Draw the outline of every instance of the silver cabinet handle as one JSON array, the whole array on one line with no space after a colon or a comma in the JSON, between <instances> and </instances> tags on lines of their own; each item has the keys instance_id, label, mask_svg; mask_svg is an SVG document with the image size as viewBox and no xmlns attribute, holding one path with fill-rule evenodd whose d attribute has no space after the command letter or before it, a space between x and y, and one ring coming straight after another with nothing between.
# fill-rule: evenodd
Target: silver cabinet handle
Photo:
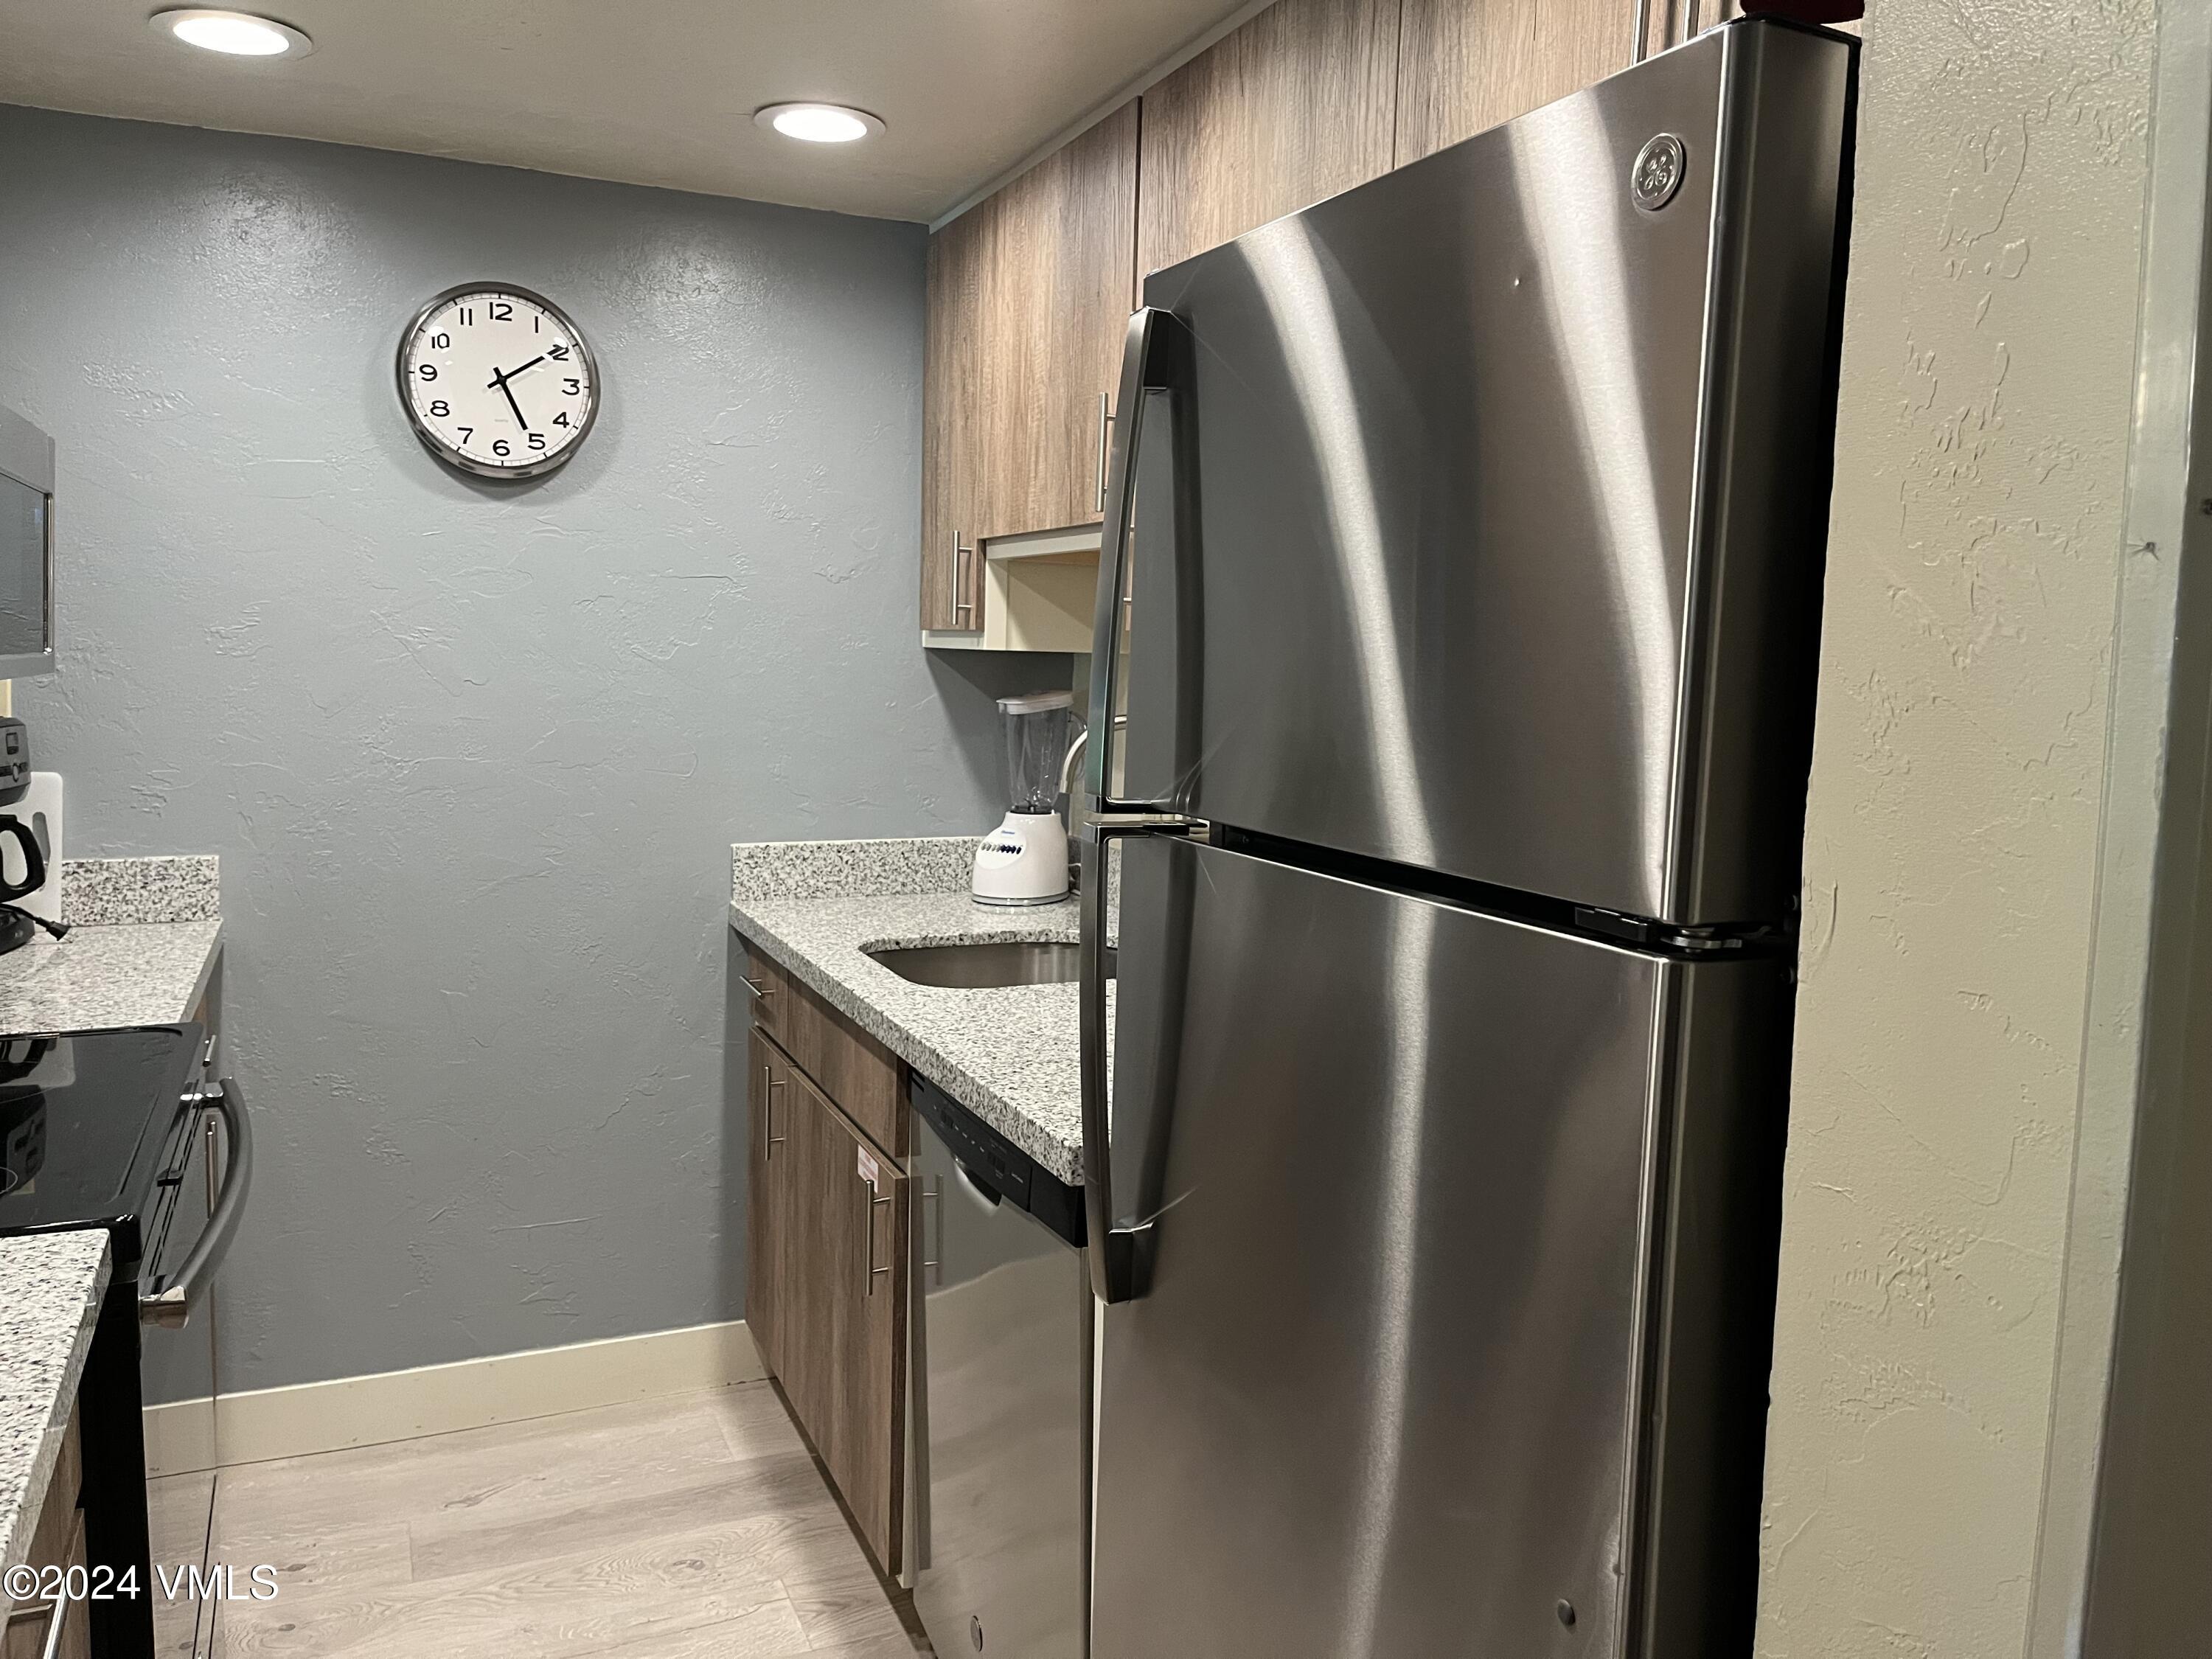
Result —
<instances>
[{"instance_id":1,"label":"silver cabinet handle","mask_svg":"<svg viewBox=\"0 0 2212 1659\"><path fill-rule=\"evenodd\" d=\"M1110 393L1103 392L1099 395L1096 472L1097 484L1095 509L1103 516L1107 509L1110 447L1110 435L1115 421Z\"/></svg>"},{"instance_id":2,"label":"silver cabinet handle","mask_svg":"<svg viewBox=\"0 0 2212 1659\"><path fill-rule=\"evenodd\" d=\"M873 1278L891 1272L890 1264L880 1267L876 1265L874 1208L892 1203L892 1198L878 1195L872 1184L862 1181L870 1195L863 1212L863 1222L866 1251L866 1293L872 1297L874 1293Z\"/></svg>"},{"instance_id":3,"label":"silver cabinet handle","mask_svg":"<svg viewBox=\"0 0 2212 1659\"><path fill-rule=\"evenodd\" d=\"M766 1146L765 1161L773 1162L775 1146L784 1143L786 1137L775 1133L773 1112L775 1090L785 1087L785 1081L774 1078L771 1067L764 1064L762 1072L763 1088L762 1098L763 1111L765 1118Z\"/></svg>"},{"instance_id":4,"label":"silver cabinet handle","mask_svg":"<svg viewBox=\"0 0 2212 1659\"><path fill-rule=\"evenodd\" d=\"M969 585L963 578L963 561L973 557L975 549L963 545L960 532L956 530L953 534L952 583L953 612L957 627L958 617L963 614L972 614L975 606L967 595Z\"/></svg>"},{"instance_id":5,"label":"silver cabinet handle","mask_svg":"<svg viewBox=\"0 0 2212 1659\"><path fill-rule=\"evenodd\" d=\"M220 1192L202 1235L166 1289L139 1300L141 1322L171 1328L183 1328L222 1263L235 1232L250 1188L252 1171L252 1147L250 1125L242 1091L234 1079L225 1078L212 1095L201 1095L192 1103L196 1109L211 1105L222 1116L229 1134L228 1163Z\"/></svg>"},{"instance_id":6,"label":"silver cabinet handle","mask_svg":"<svg viewBox=\"0 0 2212 1659\"><path fill-rule=\"evenodd\" d=\"M741 981L750 994L757 1000L764 1003L775 994L775 988L767 985L748 975L740 975Z\"/></svg>"}]
</instances>

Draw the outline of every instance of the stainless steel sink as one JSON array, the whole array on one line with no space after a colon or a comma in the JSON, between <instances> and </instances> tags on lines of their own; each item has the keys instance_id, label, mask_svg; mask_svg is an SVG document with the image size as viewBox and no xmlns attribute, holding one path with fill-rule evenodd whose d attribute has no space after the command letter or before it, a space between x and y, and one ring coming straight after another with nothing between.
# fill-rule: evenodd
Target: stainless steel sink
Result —
<instances>
[{"instance_id":1,"label":"stainless steel sink","mask_svg":"<svg viewBox=\"0 0 2212 1659\"><path fill-rule=\"evenodd\" d=\"M910 947L891 947L866 951L866 954L911 982L946 988L998 988L1022 985L1073 982L1079 976L1079 945L1076 944L988 941L971 944ZM1108 949L1105 965L1109 977L1115 973L1115 951Z\"/></svg>"}]
</instances>

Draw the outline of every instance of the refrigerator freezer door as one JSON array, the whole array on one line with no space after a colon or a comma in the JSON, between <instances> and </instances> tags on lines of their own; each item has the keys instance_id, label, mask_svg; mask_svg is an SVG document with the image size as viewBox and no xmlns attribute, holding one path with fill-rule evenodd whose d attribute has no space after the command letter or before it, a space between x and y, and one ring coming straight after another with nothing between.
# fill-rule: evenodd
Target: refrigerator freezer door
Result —
<instances>
[{"instance_id":1,"label":"refrigerator freezer door","mask_svg":"<svg viewBox=\"0 0 2212 1659\"><path fill-rule=\"evenodd\" d=\"M1127 842L1112 1152L1121 1220L1142 1226L1149 1259L1138 1295L1104 1309L1097 1486L1093 1645L1097 1659L1342 1659L1346 1656L1706 1653L1748 1644L1784 1073L1743 1030L1788 1024L1780 965L1686 966L1190 842Z\"/></svg>"},{"instance_id":2,"label":"refrigerator freezer door","mask_svg":"<svg viewBox=\"0 0 2212 1659\"><path fill-rule=\"evenodd\" d=\"M1133 477L1127 752L1109 796L1524 891L1690 925L1771 921L1794 901L1830 459L1840 185L1855 47L1841 38L1757 21L1731 25L1578 94L1148 278L1144 294L1188 338L1157 357L1188 380L1149 396Z\"/></svg>"}]
</instances>

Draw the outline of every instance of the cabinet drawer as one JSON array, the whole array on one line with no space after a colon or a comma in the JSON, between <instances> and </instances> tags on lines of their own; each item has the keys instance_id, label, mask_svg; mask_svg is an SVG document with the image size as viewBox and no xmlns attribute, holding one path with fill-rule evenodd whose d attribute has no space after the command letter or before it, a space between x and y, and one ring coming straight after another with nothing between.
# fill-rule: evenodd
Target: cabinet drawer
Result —
<instances>
[{"instance_id":1,"label":"cabinet drawer","mask_svg":"<svg viewBox=\"0 0 2212 1659\"><path fill-rule=\"evenodd\" d=\"M893 1158L904 1158L909 1148L901 1062L809 988L757 951L749 951L749 990L753 993L756 1024L840 1110Z\"/></svg>"}]
</instances>

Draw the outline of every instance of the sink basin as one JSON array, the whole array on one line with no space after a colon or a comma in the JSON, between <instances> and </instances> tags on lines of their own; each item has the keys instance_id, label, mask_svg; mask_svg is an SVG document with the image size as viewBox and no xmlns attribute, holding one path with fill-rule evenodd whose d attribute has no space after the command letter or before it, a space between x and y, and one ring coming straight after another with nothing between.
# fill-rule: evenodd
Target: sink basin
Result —
<instances>
[{"instance_id":1,"label":"sink basin","mask_svg":"<svg viewBox=\"0 0 2212 1659\"><path fill-rule=\"evenodd\" d=\"M946 988L997 988L1023 985L1074 982L1079 975L1079 945L1075 944L988 941L969 944L913 947L890 947L867 951L864 953L911 982ZM1105 965L1109 978L1115 972L1115 952L1108 949Z\"/></svg>"}]
</instances>

